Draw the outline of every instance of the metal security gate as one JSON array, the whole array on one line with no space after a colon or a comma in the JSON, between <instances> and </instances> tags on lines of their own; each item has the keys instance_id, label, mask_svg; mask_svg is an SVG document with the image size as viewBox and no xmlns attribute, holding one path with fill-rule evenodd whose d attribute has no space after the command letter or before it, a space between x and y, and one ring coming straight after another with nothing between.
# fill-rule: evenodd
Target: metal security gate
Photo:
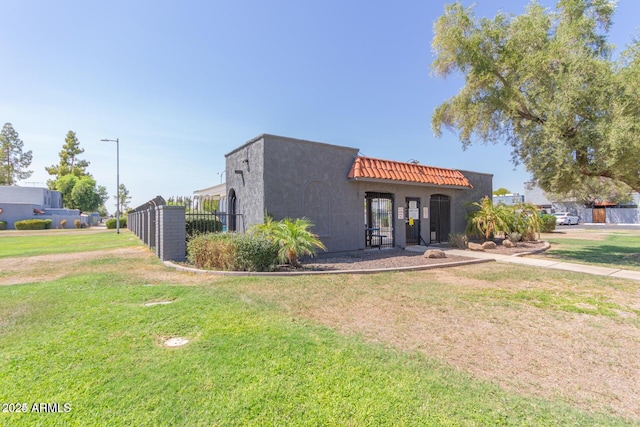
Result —
<instances>
[{"instance_id":1,"label":"metal security gate","mask_svg":"<svg viewBox=\"0 0 640 427\"><path fill-rule=\"evenodd\" d=\"M365 248L373 248L394 247L393 212L393 195L389 193L383 193L367 192L365 195Z\"/></svg>"},{"instance_id":2,"label":"metal security gate","mask_svg":"<svg viewBox=\"0 0 640 427\"><path fill-rule=\"evenodd\" d=\"M430 201L430 243L435 243L448 242L451 227L450 204L450 200L448 196L442 195L432 195Z\"/></svg>"},{"instance_id":3,"label":"metal security gate","mask_svg":"<svg viewBox=\"0 0 640 427\"><path fill-rule=\"evenodd\" d=\"M406 242L406 246L416 245L420 245L420 199L407 197L406 200L406 214L405 218Z\"/></svg>"}]
</instances>

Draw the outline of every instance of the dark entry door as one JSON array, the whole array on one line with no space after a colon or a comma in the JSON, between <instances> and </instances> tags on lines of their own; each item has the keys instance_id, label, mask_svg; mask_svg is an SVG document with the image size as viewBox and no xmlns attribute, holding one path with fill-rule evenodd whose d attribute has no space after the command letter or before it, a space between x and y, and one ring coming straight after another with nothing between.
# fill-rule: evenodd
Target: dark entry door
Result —
<instances>
[{"instance_id":1,"label":"dark entry door","mask_svg":"<svg viewBox=\"0 0 640 427\"><path fill-rule=\"evenodd\" d=\"M406 245L408 246L420 244L420 198L412 198L408 197L406 200L406 214L405 218L406 230Z\"/></svg>"},{"instance_id":2,"label":"dark entry door","mask_svg":"<svg viewBox=\"0 0 640 427\"><path fill-rule=\"evenodd\" d=\"M432 195L430 201L430 243L439 243L448 241L451 228L450 219L450 200L448 196L442 195Z\"/></svg>"},{"instance_id":3,"label":"dark entry door","mask_svg":"<svg viewBox=\"0 0 640 427\"><path fill-rule=\"evenodd\" d=\"M237 224L236 221L237 200L235 191L232 188L229 193L228 200L228 231L236 231Z\"/></svg>"}]
</instances>

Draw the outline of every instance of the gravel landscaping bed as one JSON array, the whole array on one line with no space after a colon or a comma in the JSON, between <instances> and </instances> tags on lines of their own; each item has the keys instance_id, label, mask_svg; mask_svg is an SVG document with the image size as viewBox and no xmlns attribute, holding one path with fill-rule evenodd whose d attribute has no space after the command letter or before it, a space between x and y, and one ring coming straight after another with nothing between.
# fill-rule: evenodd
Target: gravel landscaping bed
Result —
<instances>
[{"instance_id":1,"label":"gravel landscaping bed","mask_svg":"<svg viewBox=\"0 0 640 427\"><path fill-rule=\"evenodd\" d=\"M422 253L396 248L388 249L378 249L342 254L320 254L313 258L302 261L303 269L318 271L345 270L378 269L421 266L454 262L467 260L472 257L455 256L447 254L445 258L425 258ZM499 245L494 249L484 251L490 253L513 255L518 253L535 251L543 247L545 242L520 242L517 247L509 248ZM439 248L434 246L433 249L443 249L446 254L447 247Z\"/></svg>"}]
</instances>

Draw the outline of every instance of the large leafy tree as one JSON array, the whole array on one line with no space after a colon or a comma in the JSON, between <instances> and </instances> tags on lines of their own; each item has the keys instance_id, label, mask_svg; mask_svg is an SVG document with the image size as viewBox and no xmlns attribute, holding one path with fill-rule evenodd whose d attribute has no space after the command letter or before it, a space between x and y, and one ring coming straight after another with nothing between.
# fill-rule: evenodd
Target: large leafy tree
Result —
<instances>
[{"instance_id":1,"label":"large leafy tree","mask_svg":"<svg viewBox=\"0 0 640 427\"><path fill-rule=\"evenodd\" d=\"M525 166L539 186L548 192L566 193L574 183L588 177L603 177L625 183L635 190L640 190L640 83L640 41L633 41L616 61L612 59L613 46L606 42L615 3L608 0L559 0L553 12L533 1L522 15L498 14L494 19L477 19L472 10L457 3L446 6L444 14L435 22L432 46L436 56L431 68L436 76L445 77L458 72L464 76L465 84L458 94L438 106L432 117L432 127L439 137L443 127L459 132L459 138L465 148L477 140L487 143L503 142L512 146L512 160Z\"/></svg>"},{"instance_id":2,"label":"large leafy tree","mask_svg":"<svg viewBox=\"0 0 640 427\"><path fill-rule=\"evenodd\" d=\"M13 127L11 123L5 123L0 133L0 185L14 185L17 181L29 178L33 172L26 169L30 166L32 160L32 151L23 152L23 142Z\"/></svg>"},{"instance_id":3,"label":"large leafy tree","mask_svg":"<svg viewBox=\"0 0 640 427\"><path fill-rule=\"evenodd\" d=\"M108 198L106 190L103 186L97 186L96 181L89 175L78 177L72 174L67 174L55 181L55 189L61 192L63 196L64 204L67 208L74 209L78 209L84 212L96 211L101 207Z\"/></svg>"},{"instance_id":4,"label":"large leafy tree","mask_svg":"<svg viewBox=\"0 0 640 427\"><path fill-rule=\"evenodd\" d=\"M95 211L103 205L106 200L105 190L98 187L95 180L89 176L84 176L79 178L77 183L73 188L71 195L73 202L77 208L84 212Z\"/></svg>"}]
</instances>

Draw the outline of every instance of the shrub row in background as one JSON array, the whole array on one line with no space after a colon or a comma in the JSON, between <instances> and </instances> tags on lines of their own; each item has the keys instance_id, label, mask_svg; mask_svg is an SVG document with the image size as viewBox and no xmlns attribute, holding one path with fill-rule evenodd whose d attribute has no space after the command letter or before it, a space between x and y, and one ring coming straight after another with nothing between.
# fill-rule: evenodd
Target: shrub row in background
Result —
<instances>
[{"instance_id":1,"label":"shrub row in background","mask_svg":"<svg viewBox=\"0 0 640 427\"><path fill-rule=\"evenodd\" d=\"M211 215L196 216L198 215L187 215L186 220L186 237L188 241L199 234L206 233L222 232L222 222Z\"/></svg>"},{"instance_id":2,"label":"shrub row in background","mask_svg":"<svg viewBox=\"0 0 640 427\"><path fill-rule=\"evenodd\" d=\"M17 221L13 224L16 230L37 230L50 229L52 224L52 219L29 219Z\"/></svg>"},{"instance_id":3,"label":"shrub row in background","mask_svg":"<svg viewBox=\"0 0 640 427\"><path fill-rule=\"evenodd\" d=\"M198 268L214 270L253 271L272 271L278 263L277 248L272 241L263 236L231 233L196 234L187 244L188 261Z\"/></svg>"},{"instance_id":4,"label":"shrub row in background","mask_svg":"<svg viewBox=\"0 0 640 427\"><path fill-rule=\"evenodd\" d=\"M0 221L0 230L6 230L7 226L7 223L4 221Z\"/></svg>"},{"instance_id":5,"label":"shrub row in background","mask_svg":"<svg viewBox=\"0 0 640 427\"><path fill-rule=\"evenodd\" d=\"M107 220L105 224L107 229L116 229L117 227L117 219L115 218L111 218ZM122 228L126 228L127 226L127 217L121 217L120 220L120 227Z\"/></svg>"}]
</instances>

